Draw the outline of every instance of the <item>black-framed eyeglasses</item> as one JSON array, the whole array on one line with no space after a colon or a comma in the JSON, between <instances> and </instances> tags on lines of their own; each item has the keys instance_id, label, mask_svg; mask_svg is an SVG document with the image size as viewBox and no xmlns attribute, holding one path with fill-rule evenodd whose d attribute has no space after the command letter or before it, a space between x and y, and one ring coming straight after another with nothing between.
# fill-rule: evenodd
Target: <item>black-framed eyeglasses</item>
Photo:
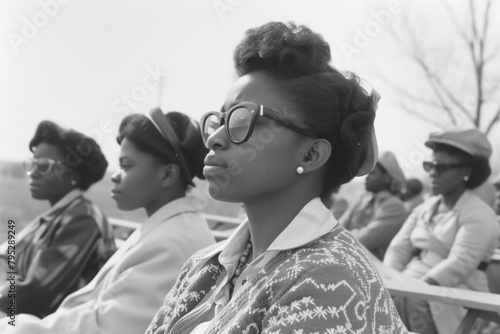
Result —
<instances>
[{"instance_id":1,"label":"black-framed eyeglasses","mask_svg":"<svg viewBox=\"0 0 500 334\"><path fill-rule=\"evenodd\" d=\"M23 166L25 171L27 175L30 175L37 171L42 175L46 175L50 173L53 169L55 165L62 165L62 161L57 161L50 158L40 158L38 159L34 158L23 161Z\"/></svg>"},{"instance_id":2,"label":"black-framed eyeglasses","mask_svg":"<svg viewBox=\"0 0 500 334\"><path fill-rule=\"evenodd\" d=\"M445 172L451 169L465 167L467 167L467 165L458 163L448 163L450 164L444 163L438 163L435 161L424 161L423 163L423 167L425 171L430 172L433 170L437 173L440 174Z\"/></svg>"},{"instance_id":3,"label":"black-framed eyeglasses","mask_svg":"<svg viewBox=\"0 0 500 334\"><path fill-rule=\"evenodd\" d=\"M231 142L236 144L240 144L248 140L252 134L256 122L258 117L262 116L278 122L291 129L307 136L318 137L313 129L304 123L293 118L289 117L267 107L249 102L243 102L234 106L224 113L215 111L206 113L201 119L201 130L204 143L208 147L207 141L209 136L213 134L219 128L225 124L226 133Z\"/></svg>"}]
</instances>

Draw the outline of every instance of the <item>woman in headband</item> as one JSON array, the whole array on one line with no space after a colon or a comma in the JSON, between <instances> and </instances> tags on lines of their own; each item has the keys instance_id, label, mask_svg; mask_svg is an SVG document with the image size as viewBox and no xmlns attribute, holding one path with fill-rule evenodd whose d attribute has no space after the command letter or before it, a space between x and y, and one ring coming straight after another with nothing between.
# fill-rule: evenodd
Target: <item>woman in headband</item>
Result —
<instances>
[{"instance_id":1,"label":"woman in headband","mask_svg":"<svg viewBox=\"0 0 500 334\"><path fill-rule=\"evenodd\" d=\"M0 328L2 333L111 333L134 334L144 332L161 304L165 295L173 285L184 262L196 251L215 242L206 222L198 211L199 206L194 197L186 196L187 190L194 185L193 176L202 178L203 160L207 152L202 140L198 124L182 113L170 112L165 115L157 107L147 116L135 114L125 117L121 123L117 140L121 147L119 159L120 169L111 177L115 185L112 191L113 198L121 210L145 209L148 219L131 235L106 264L90 284L66 298L58 310L41 321L18 316L16 327Z\"/></svg>"},{"instance_id":2,"label":"woman in headband","mask_svg":"<svg viewBox=\"0 0 500 334\"><path fill-rule=\"evenodd\" d=\"M208 181L208 191L217 200L244 203L248 218L225 242L199 252L188 261L148 330L147 334L252 333L407 333L379 276L354 237L341 227L323 203L334 191L357 175L364 175L375 165L377 154L373 125L378 96L374 91L363 88L360 80L353 74L344 75L330 65L330 49L322 37L304 26L272 22L246 32L246 36L235 50L234 59L239 78L231 87L220 112L210 112L203 117L201 124L205 141L210 151L205 160L204 174Z\"/></svg>"}]
</instances>

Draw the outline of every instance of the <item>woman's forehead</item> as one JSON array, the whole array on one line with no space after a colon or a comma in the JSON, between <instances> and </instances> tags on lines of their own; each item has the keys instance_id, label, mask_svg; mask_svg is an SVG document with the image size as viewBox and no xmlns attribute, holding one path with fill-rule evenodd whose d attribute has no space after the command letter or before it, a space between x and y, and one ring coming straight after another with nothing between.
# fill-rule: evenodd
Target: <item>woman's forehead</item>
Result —
<instances>
[{"instance_id":1,"label":"woman's forehead","mask_svg":"<svg viewBox=\"0 0 500 334\"><path fill-rule=\"evenodd\" d=\"M59 148L55 145L49 143L43 142L39 143L34 150L33 155L36 158L50 158L55 160L59 160L63 159L63 154L61 153Z\"/></svg>"},{"instance_id":2,"label":"woman's forehead","mask_svg":"<svg viewBox=\"0 0 500 334\"><path fill-rule=\"evenodd\" d=\"M270 108L283 114L287 114L288 116L295 115L295 108L283 97L283 93L279 90L275 80L268 74L262 71L256 71L245 75L236 80L230 88L221 111L223 112L228 110L233 106L240 102L250 102Z\"/></svg>"}]
</instances>

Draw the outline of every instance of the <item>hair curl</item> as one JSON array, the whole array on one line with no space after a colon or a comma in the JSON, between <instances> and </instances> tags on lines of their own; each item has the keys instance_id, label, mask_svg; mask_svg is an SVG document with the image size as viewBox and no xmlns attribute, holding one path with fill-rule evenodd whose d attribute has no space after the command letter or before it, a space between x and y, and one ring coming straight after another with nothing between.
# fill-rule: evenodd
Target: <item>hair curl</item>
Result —
<instances>
[{"instance_id":1,"label":"hair curl","mask_svg":"<svg viewBox=\"0 0 500 334\"><path fill-rule=\"evenodd\" d=\"M141 114L132 114L125 117L120 124L117 141L120 145L125 138L131 142L141 151L153 155L165 164L178 163L173 147L160 133L150 120L145 116ZM180 147L192 178L197 177L204 180L203 170L205 157L208 152L208 150L203 143L200 131L198 125L194 122L186 115L180 112L172 111L164 115L171 124L180 143ZM185 183L187 188L187 181Z\"/></svg>"},{"instance_id":2,"label":"hair curl","mask_svg":"<svg viewBox=\"0 0 500 334\"><path fill-rule=\"evenodd\" d=\"M330 65L331 57L329 45L320 34L315 33L305 26L292 23L271 22L259 27L248 30L244 38L236 48L234 54L234 66L239 76L260 70L270 74L276 81L277 86L285 99L298 110L304 122L314 129L319 136L329 141L332 148L332 154L326 166L327 170L325 183L321 197L327 198L342 185L353 179L359 171L371 144L371 133L375 117L376 99L361 86L359 77L349 72L341 72Z\"/></svg>"},{"instance_id":3,"label":"hair curl","mask_svg":"<svg viewBox=\"0 0 500 334\"><path fill-rule=\"evenodd\" d=\"M470 168L472 172L467 181L464 181L465 185L468 189L475 189L487 180L491 173L491 169L488 158L484 157L477 156L473 156L455 147L446 144L436 143L433 148L432 147L433 152L444 152L459 159L462 163L466 165Z\"/></svg>"},{"instance_id":4,"label":"hair curl","mask_svg":"<svg viewBox=\"0 0 500 334\"><path fill-rule=\"evenodd\" d=\"M77 187L83 190L87 190L91 185L102 179L108 166L108 163L99 146L94 139L74 130L68 130L64 129L55 123L47 120L39 123L34 136L29 144L29 148L32 153L41 142L56 146L61 154L64 158L63 163L77 173L80 177Z\"/></svg>"}]
</instances>

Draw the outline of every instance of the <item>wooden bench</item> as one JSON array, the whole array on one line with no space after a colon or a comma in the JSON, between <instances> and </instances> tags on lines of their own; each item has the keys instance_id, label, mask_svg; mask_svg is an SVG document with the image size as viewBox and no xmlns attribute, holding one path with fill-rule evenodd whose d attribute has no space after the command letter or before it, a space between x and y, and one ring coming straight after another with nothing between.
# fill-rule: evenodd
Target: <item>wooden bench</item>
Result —
<instances>
[{"instance_id":1,"label":"wooden bench","mask_svg":"<svg viewBox=\"0 0 500 334\"><path fill-rule=\"evenodd\" d=\"M391 279L384 279L385 284L392 296L405 297L411 297L423 299L431 301L439 301L446 304L460 305L468 310L466 315L456 332L458 334L469 334L478 318L493 322L500 323L500 295L496 294L437 286L420 284L416 285L403 281Z\"/></svg>"},{"instance_id":2,"label":"wooden bench","mask_svg":"<svg viewBox=\"0 0 500 334\"><path fill-rule=\"evenodd\" d=\"M458 305L467 309L467 312L455 334L469 334L478 319L482 319L495 322L500 324L500 294L482 292L446 287L429 285L420 280L412 278L405 277L397 271L382 264L382 262L374 256L367 250L365 250L375 266L378 270L387 288L393 297L404 297L417 298L432 301L438 301L447 304ZM481 323L477 330L482 328Z\"/></svg>"}]
</instances>

